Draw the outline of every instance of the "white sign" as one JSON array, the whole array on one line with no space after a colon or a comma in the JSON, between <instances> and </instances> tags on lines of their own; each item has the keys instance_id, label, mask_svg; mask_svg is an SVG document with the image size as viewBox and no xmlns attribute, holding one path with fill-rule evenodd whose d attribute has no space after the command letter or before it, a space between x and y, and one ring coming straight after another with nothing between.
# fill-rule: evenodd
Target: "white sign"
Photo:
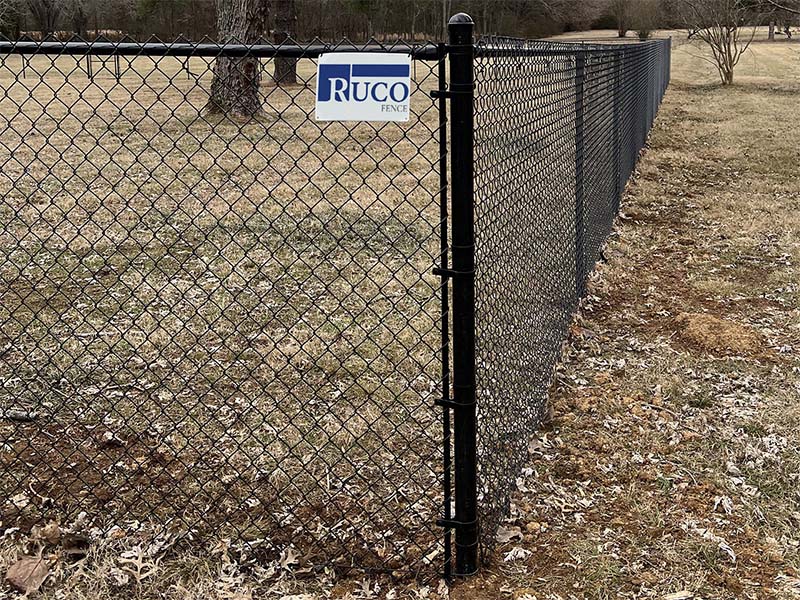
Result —
<instances>
[{"instance_id":1,"label":"white sign","mask_svg":"<svg viewBox=\"0 0 800 600\"><path fill-rule=\"evenodd\" d=\"M410 117L411 73L411 55L360 52L362 53L331 53L321 55L318 62L316 100L316 121L383 121L406 122Z\"/></svg>"}]
</instances>

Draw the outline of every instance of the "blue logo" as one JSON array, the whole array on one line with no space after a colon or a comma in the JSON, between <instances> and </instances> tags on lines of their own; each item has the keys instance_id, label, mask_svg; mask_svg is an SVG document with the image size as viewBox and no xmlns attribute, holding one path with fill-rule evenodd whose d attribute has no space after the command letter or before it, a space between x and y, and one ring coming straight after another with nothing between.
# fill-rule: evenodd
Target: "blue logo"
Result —
<instances>
[{"instance_id":1,"label":"blue logo","mask_svg":"<svg viewBox=\"0 0 800 600\"><path fill-rule=\"evenodd\" d=\"M401 103L406 101L410 94L408 82L410 75L410 66L403 64L319 64L318 102L356 102Z\"/></svg>"}]
</instances>

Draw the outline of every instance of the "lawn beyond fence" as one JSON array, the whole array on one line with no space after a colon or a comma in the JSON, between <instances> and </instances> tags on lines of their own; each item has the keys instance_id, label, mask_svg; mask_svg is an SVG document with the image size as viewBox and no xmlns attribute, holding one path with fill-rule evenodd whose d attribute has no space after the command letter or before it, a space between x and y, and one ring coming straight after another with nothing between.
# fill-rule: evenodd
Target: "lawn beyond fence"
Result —
<instances>
[{"instance_id":1,"label":"lawn beyond fence","mask_svg":"<svg viewBox=\"0 0 800 600\"><path fill-rule=\"evenodd\" d=\"M173 44L0 43L0 219L0 410L2 527L27 529L50 519L102 533L154 529L198 541L233 536L267 558L298 556L309 563L430 575L450 567L450 531L465 535L464 511L479 506L483 547L490 549L524 452L526 436L541 418L547 387L569 319L604 239L668 79L668 43L590 47L485 38L474 45L320 46L228 46ZM323 52L353 51L413 54L412 120L408 123L318 123L313 119L316 58ZM245 55L261 58L263 114L246 121L205 111L215 59ZM474 219L476 277L457 268L466 215ZM299 85L277 86L268 80L274 58L298 58ZM470 425L463 378L476 382L477 421ZM473 310L475 348L465 347L464 309ZM474 150L464 142L458 115L474 122ZM449 154L468 157L476 175L468 180ZM477 450L477 462L463 452L464 434ZM472 289L476 300L465 306L464 289Z\"/></svg>"}]
</instances>

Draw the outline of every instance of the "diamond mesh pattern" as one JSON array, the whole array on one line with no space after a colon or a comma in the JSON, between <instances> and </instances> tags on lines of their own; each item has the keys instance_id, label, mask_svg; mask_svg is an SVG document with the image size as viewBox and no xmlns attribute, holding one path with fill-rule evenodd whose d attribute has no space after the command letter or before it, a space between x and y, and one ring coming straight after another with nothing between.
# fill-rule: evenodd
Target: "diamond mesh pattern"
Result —
<instances>
[{"instance_id":1,"label":"diamond mesh pattern","mask_svg":"<svg viewBox=\"0 0 800 600\"><path fill-rule=\"evenodd\" d=\"M622 190L635 165L669 79L669 41L626 46L578 45L537 42L492 37L480 39L476 49L475 79L476 361L478 415L479 505L483 554L492 551L496 529L508 513L516 478L527 457L527 443L531 432L543 421L551 375L584 284L583 277L591 269L612 226Z\"/></svg>"},{"instance_id":2,"label":"diamond mesh pattern","mask_svg":"<svg viewBox=\"0 0 800 600\"><path fill-rule=\"evenodd\" d=\"M46 519L73 520L82 512L99 529L148 527L192 532L195 540L235 536L272 558L291 545L310 563L425 572L444 548L435 517L442 512L442 409L434 407L442 383L441 281L431 273L440 255L440 113L428 92L439 87L440 51L434 46L415 47L411 123L318 123L314 121L315 58L321 51L356 50L351 44L299 46L290 41L280 48L176 44L3 43L0 58L0 420L2 526L27 528ZM234 61L241 74L255 61L259 68L261 114L247 120L206 111L216 59ZM298 57L298 86L275 86L270 80L275 54ZM383 50L412 52L399 44Z\"/></svg>"},{"instance_id":3,"label":"diamond mesh pattern","mask_svg":"<svg viewBox=\"0 0 800 600\"><path fill-rule=\"evenodd\" d=\"M273 559L292 544L309 563L432 574L441 554L449 572L450 534L434 525L436 516L450 517L450 414L433 403L449 396L448 285L431 268L448 266L445 100L431 100L430 91L446 89L443 46L367 45L359 49L410 52L416 57L410 124L318 123L313 120L315 59L322 51L357 50L352 44L299 46L290 41L279 47L200 44L0 43L0 327L0 410L2 526L27 528L46 519L73 520L81 513L102 532L118 527L190 531L194 540L234 536ZM669 79L669 43L588 47L484 37L476 46L475 149L477 397L482 548L488 553L526 453L528 435L542 420L551 373L587 274L597 259ZM222 59L234 66L217 72L257 78L259 116L245 119L206 110L216 63ZM270 75L275 57L297 59L299 86L273 86Z\"/></svg>"}]
</instances>

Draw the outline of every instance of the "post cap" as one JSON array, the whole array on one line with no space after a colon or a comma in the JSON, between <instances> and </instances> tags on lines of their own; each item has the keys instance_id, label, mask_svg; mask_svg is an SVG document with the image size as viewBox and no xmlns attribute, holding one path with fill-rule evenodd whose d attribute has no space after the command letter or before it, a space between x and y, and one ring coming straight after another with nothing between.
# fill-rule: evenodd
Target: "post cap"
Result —
<instances>
[{"instance_id":1,"label":"post cap","mask_svg":"<svg viewBox=\"0 0 800 600\"><path fill-rule=\"evenodd\" d=\"M458 13L452 16L449 21L449 25L475 25L473 20L468 14L461 12L463 13Z\"/></svg>"}]
</instances>

